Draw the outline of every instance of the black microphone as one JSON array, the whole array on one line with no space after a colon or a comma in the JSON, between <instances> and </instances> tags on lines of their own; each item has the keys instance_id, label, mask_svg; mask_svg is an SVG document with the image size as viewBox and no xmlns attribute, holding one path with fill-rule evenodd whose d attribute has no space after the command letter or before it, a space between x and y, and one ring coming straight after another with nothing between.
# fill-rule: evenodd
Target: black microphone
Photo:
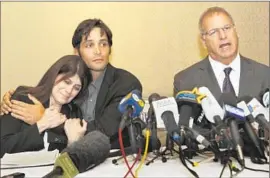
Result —
<instances>
[{"instance_id":1,"label":"black microphone","mask_svg":"<svg viewBox=\"0 0 270 178\"><path fill-rule=\"evenodd\" d=\"M149 108L147 116L147 120L146 120L148 128L151 129L151 141L152 149L154 153L159 149L161 145L157 143L161 142L158 140L157 133L157 123L156 118L154 114L152 102L160 99L160 95L156 93L154 93L150 95L148 99L150 107Z\"/></svg>"},{"instance_id":2,"label":"black microphone","mask_svg":"<svg viewBox=\"0 0 270 178\"><path fill-rule=\"evenodd\" d=\"M201 113L202 109L200 105L201 101L205 96L201 94L198 92L198 88L195 88L191 91L180 91L176 94L175 98L178 106L180 117L181 118L178 123L179 128L180 127L182 126L189 127L190 125L190 118L196 118Z\"/></svg>"},{"instance_id":3,"label":"black microphone","mask_svg":"<svg viewBox=\"0 0 270 178\"><path fill-rule=\"evenodd\" d=\"M255 120L249 110L247 105L246 105L245 101L242 101L237 104L238 108L240 108L244 110L245 117L248 119L244 122L244 129L247 134L251 140L254 145L257 149L262 156L263 154L263 152L260 145L259 139L257 135L251 125L251 122L254 123L254 120ZM252 124L254 125L256 124Z\"/></svg>"},{"instance_id":4,"label":"black microphone","mask_svg":"<svg viewBox=\"0 0 270 178\"><path fill-rule=\"evenodd\" d=\"M43 178L52 178L60 176L67 178L73 178L78 174L89 170L93 168L103 162L109 156L110 148L110 141L108 137L102 133L98 131L91 131L81 139L73 143L62 151L60 155L57 158L55 162L54 169L50 173L46 174Z\"/></svg>"},{"instance_id":5,"label":"black microphone","mask_svg":"<svg viewBox=\"0 0 270 178\"><path fill-rule=\"evenodd\" d=\"M183 139L180 135L179 128L178 128L175 120L174 115L172 111L166 110L168 111L163 112L161 116L161 117L163 121L167 131L171 139L172 138L177 144L177 145L181 146L182 142L183 144Z\"/></svg>"},{"instance_id":6,"label":"black microphone","mask_svg":"<svg viewBox=\"0 0 270 178\"><path fill-rule=\"evenodd\" d=\"M239 121L240 123L244 121L245 118L243 110L236 107L235 107L237 103L237 98L231 93L223 93L221 96L221 98L224 104L225 112L225 116L224 121L226 124L230 129L231 137L235 148L238 154L239 159L241 164L244 165L244 158L242 149L243 145L243 142L240 136L239 131L238 125Z\"/></svg>"},{"instance_id":7,"label":"black microphone","mask_svg":"<svg viewBox=\"0 0 270 178\"><path fill-rule=\"evenodd\" d=\"M171 97L165 98L161 97L163 98L152 102L153 108L155 115L156 119L162 119L166 130L167 130L168 136L173 140L179 145L181 145L183 140L182 139L180 136L179 132L179 128L178 128L176 123L177 123L179 119L179 115L178 108L175 98Z\"/></svg>"},{"instance_id":8,"label":"black microphone","mask_svg":"<svg viewBox=\"0 0 270 178\"><path fill-rule=\"evenodd\" d=\"M197 131L196 130L189 127L185 127L186 133L190 133L189 132L191 133L186 135L186 136L190 136L193 140L195 140L199 143L203 145L203 146L207 148L211 146L210 142L202 135Z\"/></svg>"},{"instance_id":9,"label":"black microphone","mask_svg":"<svg viewBox=\"0 0 270 178\"><path fill-rule=\"evenodd\" d=\"M135 125L133 125L133 118L135 118L139 117L144 107L145 103L143 99L142 98L141 92L139 90L135 89L124 97L120 102L118 106L118 110L123 114L122 117L119 127L122 131L125 126L128 126L128 132L133 153L136 153L137 151L137 144L135 132L136 130Z\"/></svg>"}]
</instances>

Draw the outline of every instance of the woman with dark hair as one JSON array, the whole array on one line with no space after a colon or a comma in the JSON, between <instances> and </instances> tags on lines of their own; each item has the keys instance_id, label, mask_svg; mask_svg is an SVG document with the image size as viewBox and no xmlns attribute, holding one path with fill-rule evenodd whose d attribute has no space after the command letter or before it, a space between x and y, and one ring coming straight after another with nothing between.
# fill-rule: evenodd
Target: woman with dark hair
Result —
<instances>
[{"instance_id":1,"label":"woman with dark hair","mask_svg":"<svg viewBox=\"0 0 270 178\"><path fill-rule=\"evenodd\" d=\"M66 55L53 64L44 75L36 87L31 87L21 86L17 88L12 98L21 101L31 104L34 102L39 102L44 106L45 110L43 116L36 123L30 124L15 118L11 113L1 116L0 120L1 128L1 158L6 153L15 153L27 151L37 151L43 149L45 142L49 143L48 151L56 149L60 151L66 147L70 143L78 139L84 135L88 124L82 119L80 110L78 105L82 103L88 92L87 88L92 79L89 69L81 58L76 55ZM43 140L44 134L47 133L47 140ZM37 100L33 101L33 95Z\"/></svg>"}]
</instances>

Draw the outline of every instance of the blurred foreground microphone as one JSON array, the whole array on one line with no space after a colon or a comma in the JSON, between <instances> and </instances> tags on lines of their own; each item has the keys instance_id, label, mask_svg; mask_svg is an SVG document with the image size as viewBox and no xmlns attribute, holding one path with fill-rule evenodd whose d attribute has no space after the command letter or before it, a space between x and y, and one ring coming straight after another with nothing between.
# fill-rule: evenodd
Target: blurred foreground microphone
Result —
<instances>
[{"instance_id":1,"label":"blurred foreground microphone","mask_svg":"<svg viewBox=\"0 0 270 178\"><path fill-rule=\"evenodd\" d=\"M256 98L254 98L247 104L249 109L252 113L253 117L254 117L256 122L258 122L260 126L268 130L269 132L269 110L263 107L260 103Z\"/></svg>"},{"instance_id":2,"label":"blurred foreground microphone","mask_svg":"<svg viewBox=\"0 0 270 178\"><path fill-rule=\"evenodd\" d=\"M193 118L197 117L200 113L200 105L201 101L205 96L203 95L198 92L198 88L195 88L191 91L180 91L176 94L175 98L179 109L180 118L181 118L178 123L178 126L183 126L181 125L188 127L190 126L191 128L189 121L190 123L190 118Z\"/></svg>"},{"instance_id":3,"label":"blurred foreground microphone","mask_svg":"<svg viewBox=\"0 0 270 178\"><path fill-rule=\"evenodd\" d=\"M205 114L206 119L212 123L217 124L215 125L220 125L224 116L224 111L220 106L218 102L215 98L211 92L207 87L203 86L204 87L200 87L199 90L200 93L206 96L206 97L201 100L201 105Z\"/></svg>"},{"instance_id":4,"label":"blurred foreground microphone","mask_svg":"<svg viewBox=\"0 0 270 178\"><path fill-rule=\"evenodd\" d=\"M237 102L237 100L235 96L231 93L223 93L221 97L223 102L224 102L225 114L224 122L225 122L230 129L231 137L235 148L238 154L238 156L242 166L244 165L244 158L242 149L243 145L243 142L240 136L238 127L238 123L244 122L245 118L244 112L242 109L235 107Z\"/></svg>"},{"instance_id":5,"label":"blurred foreground microphone","mask_svg":"<svg viewBox=\"0 0 270 178\"><path fill-rule=\"evenodd\" d=\"M56 178L54 177L72 178L78 174L86 171L98 165L104 161L108 157L110 150L110 143L109 138L105 135L98 131L90 132L81 139L73 143L62 151L60 155L57 158L55 163L54 168L51 172L44 176L43 178Z\"/></svg>"},{"instance_id":6,"label":"blurred foreground microphone","mask_svg":"<svg viewBox=\"0 0 270 178\"><path fill-rule=\"evenodd\" d=\"M139 117L144 107L145 103L142 99L141 92L138 90L134 90L131 92L123 98L120 102L118 106L118 110L123 114L122 116L122 120L119 127L122 129L125 127L125 122L129 119L136 118L134 117Z\"/></svg>"},{"instance_id":7,"label":"blurred foreground microphone","mask_svg":"<svg viewBox=\"0 0 270 178\"><path fill-rule=\"evenodd\" d=\"M163 120L163 122L167 131L167 132L171 139L173 139L176 143L180 145L181 143L182 138L180 138L179 129L176 123L178 122L179 118L179 116L177 104L174 98L173 97L169 97L167 98L166 98L155 101L152 102L154 112L157 120Z\"/></svg>"}]
</instances>

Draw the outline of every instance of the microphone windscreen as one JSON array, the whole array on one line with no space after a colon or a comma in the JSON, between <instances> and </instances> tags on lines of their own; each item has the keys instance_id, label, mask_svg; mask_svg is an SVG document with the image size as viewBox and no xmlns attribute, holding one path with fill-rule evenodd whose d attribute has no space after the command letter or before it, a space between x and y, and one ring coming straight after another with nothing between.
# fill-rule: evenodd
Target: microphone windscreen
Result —
<instances>
[{"instance_id":1,"label":"microphone windscreen","mask_svg":"<svg viewBox=\"0 0 270 178\"><path fill-rule=\"evenodd\" d=\"M157 100L160 99L160 95L156 93L152 93L154 94L151 94L148 98L149 103L151 104L152 102Z\"/></svg>"},{"instance_id":2,"label":"microphone windscreen","mask_svg":"<svg viewBox=\"0 0 270 178\"><path fill-rule=\"evenodd\" d=\"M74 164L80 172L84 172L98 165L104 161L109 155L110 150L111 146L110 145L110 141L108 137L99 131L94 131L90 132L81 139L73 143L62 151L62 153L67 152L72 160Z\"/></svg>"}]
</instances>

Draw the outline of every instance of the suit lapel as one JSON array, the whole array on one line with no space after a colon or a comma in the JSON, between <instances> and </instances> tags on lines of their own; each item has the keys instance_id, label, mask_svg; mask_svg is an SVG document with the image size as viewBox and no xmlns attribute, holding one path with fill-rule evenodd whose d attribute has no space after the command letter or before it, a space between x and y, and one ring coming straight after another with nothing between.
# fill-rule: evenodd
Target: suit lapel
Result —
<instances>
[{"instance_id":1,"label":"suit lapel","mask_svg":"<svg viewBox=\"0 0 270 178\"><path fill-rule=\"evenodd\" d=\"M114 75L114 71L115 71L113 67L109 64L108 64L103 81L102 82L102 86L101 84L100 90L98 94L95 109L95 118L99 118L101 114L101 110L102 111L104 110L102 109L106 103L105 103L108 92L111 84L112 84Z\"/></svg>"},{"instance_id":2,"label":"suit lapel","mask_svg":"<svg viewBox=\"0 0 270 178\"><path fill-rule=\"evenodd\" d=\"M240 56L241 62L240 76L239 87L239 95L237 96L241 97L245 95L245 91L250 87L250 82L252 79L253 74L252 65L248 62L250 61L246 60L243 56Z\"/></svg>"},{"instance_id":3,"label":"suit lapel","mask_svg":"<svg viewBox=\"0 0 270 178\"><path fill-rule=\"evenodd\" d=\"M221 91L216 78L211 65L208 58L209 57L205 58L200 67L201 71L201 76L200 74L202 84L204 84L211 92L218 101L221 95Z\"/></svg>"}]
</instances>

